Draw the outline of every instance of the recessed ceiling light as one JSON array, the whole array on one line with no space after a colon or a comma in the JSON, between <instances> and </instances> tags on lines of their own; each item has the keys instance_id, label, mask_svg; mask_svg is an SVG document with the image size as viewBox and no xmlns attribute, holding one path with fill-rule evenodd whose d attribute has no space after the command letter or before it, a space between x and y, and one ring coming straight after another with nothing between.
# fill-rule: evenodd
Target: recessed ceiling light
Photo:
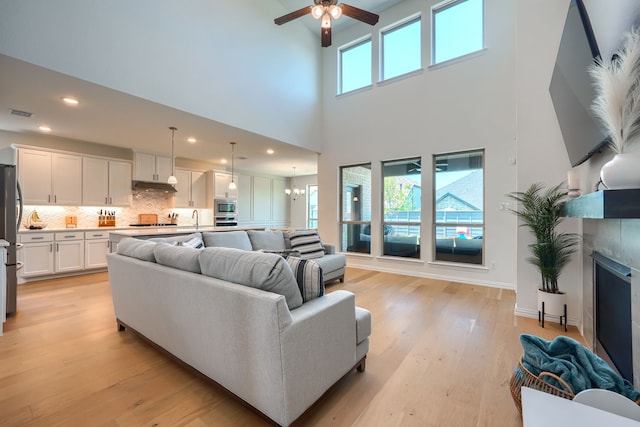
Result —
<instances>
[{"instance_id":1,"label":"recessed ceiling light","mask_svg":"<svg viewBox=\"0 0 640 427\"><path fill-rule=\"evenodd\" d=\"M270 155L274 154L274 150L273 149L269 149L265 152L268 152L266 153Z\"/></svg>"},{"instance_id":2,"label":"recessed ceiling light","mask_svg":"<svg viewBox=\"0 0 640 427\"><path fill-rule=\"evenodd\" d=\"M227 159L221 159L221 163L224 164L228 163L227 162Z\"/></svg>"},{"instance_id":3,"label":"recessed ceiling light","mask_svg":"<svg viewBox=\"0 0 640 427\"><path fill-rule=\"evenodd\" d=\"M69 97L65 97L61 99L68 105L78 105L79 103L79 101L73 98Z\"/></svg>"},{"instance_id":4,"label":"recessed ceiling light","mask_svg":"<svg viewBox=\"0 0 640 427\"><path fill-rule=\"evenodd\" d=\"M39 126L39 129L44 132L50 132L52 129L48 126L44 125L40 125L42 126Z\"/></svg>"},{"instance_id":5,"label":"recessed ceiling light","mask_svg":"<svg viewBox=\"0 0 640 427\"><path fill-rule=\"evenodd\" d=\"M192 137L189 137L187 140L187 142L192 143L192 144L197 142L196 138Z\"/></svg>"}]
</instances>

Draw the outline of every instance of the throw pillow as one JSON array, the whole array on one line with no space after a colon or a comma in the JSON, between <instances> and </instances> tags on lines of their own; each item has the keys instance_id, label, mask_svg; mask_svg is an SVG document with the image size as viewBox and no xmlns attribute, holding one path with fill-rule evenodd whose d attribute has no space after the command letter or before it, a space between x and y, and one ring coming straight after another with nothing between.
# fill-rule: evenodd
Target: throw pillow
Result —
<instances>
[{"instance_id":1,"label":"throw pillow","mask_svg":"<svg viewBox=\"0 0 640 427\"><path fill-rule=\"evenodd\" d=\"M204 243L202 237L202 233L198 232L187 235L184 235L171 237L153 238L147 240L162 243L167 243L171 244L175 246L185 246L192 247L198 249L204 248Z\"/></svg>"},{"instance_id":2,"label":"throw pillow","mask_svg":"<svg viewBox=\"0 0 640 427\"><path fill-rule=\"evenodd\" d=\"M295 279L288 264L281 256L267 253L253 252L230 248L216 247L208 247L201 251L199 257L202 274L208 276L238 284L247 286L279 294L284 296L290 310L302 305L302 298Z\"/></svg>"},{"instance_id":3,"label":"throw pillow","mask_svg":"<svg viewBox=\"0 0 640 427\"><path fill-rule=\"evenodd\" d=\"M251 242L253 250L265 250L269 251L276 250L284 250L286 249L283 232L281 231L248 230L247 234Z\"/></svg>"},{"instance_id":4,"label":"throw pillow","mask_svg":"<svg viewBox=\"0 0 640 427\"><path fill-rule=\"evenodd\" d=\"M311 260L307 260L291 256L287 258L287 262L291 268L294 276L295 277L302 297L303 303L319 297L323 296L325 291L322 268L317 262Z\"/></svg>"},{"instance_id":5,"label":"throw pillow","mask_svg":"<svg viewBox=\"0 0 640 427\"><path fill-rule=\"evenodd\" d=\"M324 249L319 234L314 230L296 230L288 233L291 249L298 250L300 253L302 259L308 259L319 258L325 255Z\"/></svg>"},{"instance_id":6,"label":"throw pillow","mask_svg":"<svg viewBox=\"0 0 640 427\"><path fill-rule=\"evenodd\" d=\"M117 253L122 255L139 259L144 261L155 262L154 249L157 244L153 242L129 237L121 240L118 244Z\"/></svg>"},{"instance_id":7,"label":"throw pillow","mask_svg":"<svg viewBox=\"0 0 640 427\"><path fill-rule=\"evenodd\" d=\"M200 267L199 256L200 250L192 247L184 246L174 246L168 243L160 243L155 246L154 252L156 263L170 267L195 273L201 273Z\"/></svg>"}]
</instances>

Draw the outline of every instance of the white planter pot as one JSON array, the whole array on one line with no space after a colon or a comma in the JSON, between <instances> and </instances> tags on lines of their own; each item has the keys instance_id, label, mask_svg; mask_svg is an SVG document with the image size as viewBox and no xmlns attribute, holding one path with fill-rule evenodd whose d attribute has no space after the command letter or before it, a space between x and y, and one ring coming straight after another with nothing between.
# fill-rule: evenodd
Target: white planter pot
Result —
<instances>
[{"instance_id":1,"label":"white planter pot","mask_svg":"<svg viewBox=\"0 0 640 427\"><path fill-rule=\"evenodd\" d=\"M567 293L550 293L539 290L537 291L538 309L542 313L542 302L544 301L545 305L544 310L545 315L556 316L564 316L564 307L566 303L567 297Z\"/></svg>"},{"instance_id":2,"label":"white planter pot","mask_svg":"<svg viewBox=\"0 0 640 427\"><path fill-rule=\"evenodd\" d=\"M630 153L616 154L613 159L608 162L601 168L600 177L607 189L633 189L640 188L640 152L634 152Z\"/></svg>"}]
</instances>

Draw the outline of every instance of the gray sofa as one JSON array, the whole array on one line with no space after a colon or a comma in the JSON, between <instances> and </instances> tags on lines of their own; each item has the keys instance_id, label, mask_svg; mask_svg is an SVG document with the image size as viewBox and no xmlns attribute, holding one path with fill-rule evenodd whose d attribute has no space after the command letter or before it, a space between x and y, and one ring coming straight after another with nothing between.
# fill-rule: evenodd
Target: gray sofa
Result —
<instances>
[{"instance_id":1,"label":"gray sofa","mask_svg":"<svg viewBox=\"0 0 640 427\"><path fill-rule=\"evenodd\" d=\"M193 248L176 246L165 243L126 238L120 242L117 253L107 254L109 277L118 329L130 328L225 388L280 425L289 425L302 414L335 383L354 368L363 371L371 329L371 316L367 310L356 307L353 293L339 290L302 302L289 261L278 255L220 247ZM203 239L213 243L221 236L207 236ZM233 239L230 234L221 239ZM311 266L316 261L306 261Z\"/></svg>"},{"instance_id":2,"label":"gray sofa","mask_svg":"<svg viewBox=\"0 0 640 427\"><path fill-rule=\"evenodd\" d=\"M206 247L224 247L233 248L250 251L268 251L279 253L293 250L290 237L298 231L285 232L281 231L273 231L253 230L243 231L240 230L236 231L212 232L202 232L203 240ZM324 253L312 259L322 267L325 284L328 281L339 279L343 283L346 263L346 256L343 254L335 253L335 245L319 242L322 246ZM305 232L308 230L297 230L301 232ZM310 230L309 234L314 234Z\"/></svg>"}]
</instances>

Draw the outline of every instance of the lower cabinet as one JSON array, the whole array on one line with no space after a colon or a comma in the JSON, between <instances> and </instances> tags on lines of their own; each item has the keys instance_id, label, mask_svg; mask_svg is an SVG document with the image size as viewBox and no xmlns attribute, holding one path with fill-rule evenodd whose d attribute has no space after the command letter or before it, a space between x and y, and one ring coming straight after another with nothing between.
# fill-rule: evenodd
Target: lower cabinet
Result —
<instances>
[{"instance_id":1,"label":"lower cabinet","mask_svg":"<svg viewBox=\"0 0 640 427\"><path fill-rule=\"evenodd\" d=\"M84 232L73 232L71 233L55 233L55 240L56 250L54 255L55 263L55 273L62 273L80 270L84 269Z\"/></svg>"},{"instance_id":2,"label":"lower cabinet","mask_svg":"<svg viewBox=\"0 0 640 427\"><path fill-rule=\"evenodd\" d=\"M23 234L19 234L19 241L24 245L18 251L18 260L23 262L23 267L19 271L19 279L80 271L85 269L85 237L84 232L70 231L72 232L42 232Z\"/></svg>"},{"instance_id":3,"label":"lower cabinet","mask_svg":"<svg viewBox=\"0 0 640 427\"><path fill-rule=\"evenodd\" d=\"M98 231L94 232L84 232L85 246L85 260L84 265L85 269L100 268L107 267L107 263L106 256L110 249L108 236L109 232L103 232Z\"/></svg>"},{"instance_id":4,"label":"lower cabinet","mask_svg":"<svg viewBox=\"0 0 640 427\"><path fill-rule=\"evenodd\" d=\"M19 235L20 240L23 245L17 252L18 260L23 262L23 267L18 272L20 277L28 277L54 274L54 233L31 233L27 235Z\"/></svg>"}]
</instances>

